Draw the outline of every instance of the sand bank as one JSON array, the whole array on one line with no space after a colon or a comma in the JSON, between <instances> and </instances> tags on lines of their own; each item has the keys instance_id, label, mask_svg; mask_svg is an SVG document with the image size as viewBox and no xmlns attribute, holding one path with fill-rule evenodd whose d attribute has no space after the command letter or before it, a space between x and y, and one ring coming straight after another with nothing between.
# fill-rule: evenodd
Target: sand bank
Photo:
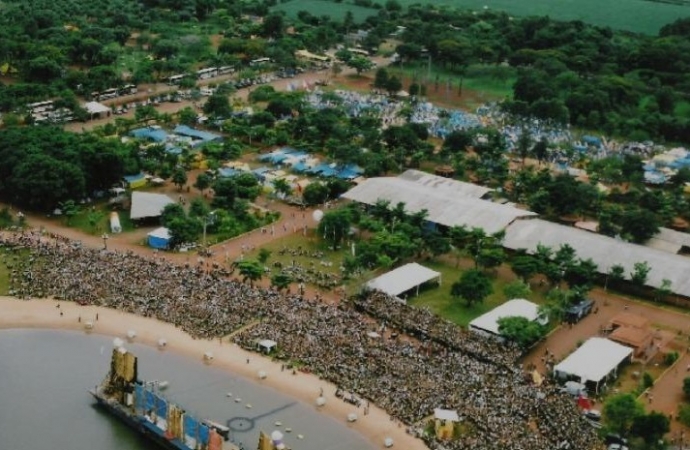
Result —
<instances>
[{"instance_id":1,"label":"sand bank","mask_svg":"<svg viewBox=\"0 0 690 450\"><path fill-rule=\"evenodd\" d=\"M406 433L403 425L391 421L387 413L374 405L370 405L369 414L365 416L363 409L348 404L334 396L336 386L320 379L314 375L298 372L295 376L289 370L282 371L280 364L258 354L245 351L236 345L225 342L196 339L169 324L156 320L101 307L83 306L70 302L60 302L52 300L35 300L25 301L0 296L0 328L42 328L76 330L84 330L88 321L94 325L90 332L117 337L125 339L129 330L137 332L134 341L156 347L160 338L167 340L166 351L173 351L201 361L205 352L213 352L213 365L281 391L316 408L315 401L322 389L328 402L318 410L341 421L362 435L376 446L383 448L384 438L393 438L395 448L414 450L428 449L424 443ZM348 423L346 419L349 413L356 413L360 419L353 423ZM260 380L258 376L259 371L265 372L267 378Z\"/></svg>"}]
</instances>

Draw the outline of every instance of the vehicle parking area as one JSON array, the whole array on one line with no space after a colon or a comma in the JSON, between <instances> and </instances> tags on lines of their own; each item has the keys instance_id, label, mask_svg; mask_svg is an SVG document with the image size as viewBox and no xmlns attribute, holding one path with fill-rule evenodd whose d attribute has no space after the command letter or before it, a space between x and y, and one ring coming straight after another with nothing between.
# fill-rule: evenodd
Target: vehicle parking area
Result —
<instances>
[{"instance_id":1,"label":"vehicle parking area","mask_svg":"<svg viewBox=\"0 0 690 450\"><path fill-rule=\"evenodd\" d=\"M676 420L678 408L683 400L682 386L684 377L690 376L690 315L666 309L647 303L636 301L596 288L590 292L589 297L595 302L591 313L575 324L563 323L523 358L524 367L534 366L541 374L548 374L547 363L556 364L573 352L581 343L594 336L605 337L607 328L614 317L624 311L639 315L647 318L654 333L654 343L657 356L646 363L636 365L635 372L649 371L659 374L653 387L640 397L648 411L654 410L673 417L671 437L687 430ZM677 351L680 356L677 362L669 368L663 367L657 354L664 354L671 351ZM629 383L620 387L621 376L614 385L613 391L623 390L628 391ZM600 408L598 401L594 408Z\"/></svg>"}]
</instances>

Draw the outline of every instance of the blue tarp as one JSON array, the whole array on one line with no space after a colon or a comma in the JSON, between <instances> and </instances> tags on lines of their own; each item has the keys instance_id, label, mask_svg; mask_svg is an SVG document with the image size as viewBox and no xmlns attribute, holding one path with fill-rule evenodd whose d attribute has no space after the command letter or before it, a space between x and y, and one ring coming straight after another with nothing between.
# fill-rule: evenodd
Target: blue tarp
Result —
<instances>
[{"instance_id":1,"label":"blue tarp","mask_svg":"<svg viewBox=\"0 0 690 450\"><path fill-rule=\"evenodd\" d=\"M218 170L218 174L219 176L228 178L236 175L241 172L237 170L232 168L221 168L219 169Z\"/></svg>"},{"instance_id":2,"label":"blue tarp","mask_svg":"<svg viewBox=\"0 0 690 450\"><path fill-rule=\"evenodd\" d=\"M597 137L588 135L586 135L582 137L582 141L589 145L597 147L601 147L602 143L601 139Z\"/></svg>"},{"instance_id":3,"label":"blue tarp","mask_svg":"<svg viewBox=\"0 0 690 450\"><path fill-rule=\"evenodd\" d=\"M198 423L197 419L185 413L183 423L184 430L184 434L193 438L197 438L198 429Z\"/></svg>"},{"instance_id":4,"label":"blue tarp","mask_svg":"<svg viewBox=\"0 0 690 450\"><path fill-rule=\"evenodd\" d=\"M142 128L131 130L129 134L135 138L144 139L150 140L156 142L162 142L166 141L168 137L168 133L162 129L150 127L145 127L147 128Z\"/></svg>"},{"instance_id":5,"label":"blue tarp","mask_svg":"<svg viewBox=\"0 0 690 450\"><path fill-rule=\"evenodd\" d=\"M167 414L168 408L167 401L159 397L157 399L156 415L160 418L167 418Z\"/></svg>"},{"instance_id":6,"label":"blue tarp","mask_svg":"<svg viewBox=\"0 0 690 450\"><path fill-rule=\"evenodd\" d=\"M291 170L295 172L301 173L305 172L309 170L309 167L306 162L298 162L291 167Z\"/></svg>"},{"instance_id":7,"label":"blue tarp","mask_svg":"<svg viewBox=\"0 0 690 450\"><path fill-rule=\"evenodd\" d=\"M140 384L136 384L135 387L135 410L139 411L143 411L145 408L145 401L144 386Z\"/></svg>"},{"instance_id":8,"label":"blue tarp","mask_svg":"<svg viewBox=\"0 0 690 450\"><path fill-rule=\"evenodd\" d=\"M145 407L146 411L152 411L155 409L156 401L156 397L153 393L153 392L146 390L145 393Z\"/></svg>"},{"instance_id":9,"label":"blue tarp","mask_svg":"<svg viewBox=\"0 0 690 450\"><path fill-rule=\"evenodd\" d=\"M170 145L166 145L165 152L172 155L180 155L182 152L182 148L181 148L177 146Z\"/></svg>"},{"instance_id":10,"label":"blue tarp","mask_svg":"<svg viewBox=\"0 0 690 450\"><path fill-rule=\"evenodd\" d=\"M198 429L199 429L199 439L203 445L207 444L209 440L209 428L205 424L201 424Z\"/></svg>"},{"instance_id":11,"label":"blue tarp","mask_svg":"<svg viewBox=\"0 0 690 450\"><path fill-rule=\"evenodd\" d=\"M206 142L217 140L222 140L222 136L217 134L200 130L195 129L184 125L177 125L173 131L176 134L183 136L189 137Z\"/></svg>"},{"instance_id":12,"label":"blue tarp","mask_svg":"<svg viewBox=\"0 0 690 450\"><path fill-rule=\"evenodd\" d=\"M148 236L148 241L147 239L148 244L151 248L160 249L165 249L169 248L170 240L162 237L152 236Z\"/></svg>"}]
</instances>

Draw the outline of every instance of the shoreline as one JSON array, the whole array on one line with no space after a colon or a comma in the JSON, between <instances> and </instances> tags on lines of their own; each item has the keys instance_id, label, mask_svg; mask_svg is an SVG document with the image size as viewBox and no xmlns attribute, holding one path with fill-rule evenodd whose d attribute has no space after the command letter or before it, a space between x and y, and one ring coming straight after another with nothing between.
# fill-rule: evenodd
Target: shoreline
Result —
<instances>
[{"instance_id":1,"label":"shoreline","mask_svg":"<svg viewBox=\"0 0 690 450\"><path fill-rule=\"evenodd\" d=\"M85 306L72 302L43 299L22 300L0 295L0 329L24 328L70 330L122 338L126 341L128 330L134 330L137 334L133 341L153 347L158 347L158 340L164 337L167 341L166 350L203 362L204 352L211 351L214 357L211 365L244 378L257 384L266 386L284 393L310 406L358 433L377 448L384 448L384 439L393 438L393 446L411 450L429 450L421 440L406 433L404 425L392 420L386 412L371 403L368 415L363 415L363 409L346 403L334 395L336 388L335 384L319 379L316 375L299 372L295 375L288 371L282 371L281 363L272 361L268 357L245 350L235 344L217 340L195 339L172 324L103 307ZM315 402L322 388L327 401L324 406L317 408ZM355 413L359 416L356 422L351 423L346 420L349 413ZM87 332L84 324L89 321L93 323L93 328ZM266 379L260 380L258 376L259 371L266 372Z\"/></svg>"}]
</instances>

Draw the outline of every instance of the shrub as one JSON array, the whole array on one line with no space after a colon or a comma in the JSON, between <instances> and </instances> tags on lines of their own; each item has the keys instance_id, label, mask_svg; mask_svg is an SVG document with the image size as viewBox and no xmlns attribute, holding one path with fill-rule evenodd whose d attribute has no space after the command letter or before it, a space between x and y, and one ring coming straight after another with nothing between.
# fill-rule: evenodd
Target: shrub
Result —
<instances>
[{"instance_id":1,"label":"shrub","mask_svg":"<svg viewBox=\"0 0 690 450\"><path fill-rule=\"evenodd\" d=\"M671 352L667 353L664 358L664 363L668 366L670 366L674 364L679 358L679 354L676 350Z\"/></svg>"}]
</instances>

